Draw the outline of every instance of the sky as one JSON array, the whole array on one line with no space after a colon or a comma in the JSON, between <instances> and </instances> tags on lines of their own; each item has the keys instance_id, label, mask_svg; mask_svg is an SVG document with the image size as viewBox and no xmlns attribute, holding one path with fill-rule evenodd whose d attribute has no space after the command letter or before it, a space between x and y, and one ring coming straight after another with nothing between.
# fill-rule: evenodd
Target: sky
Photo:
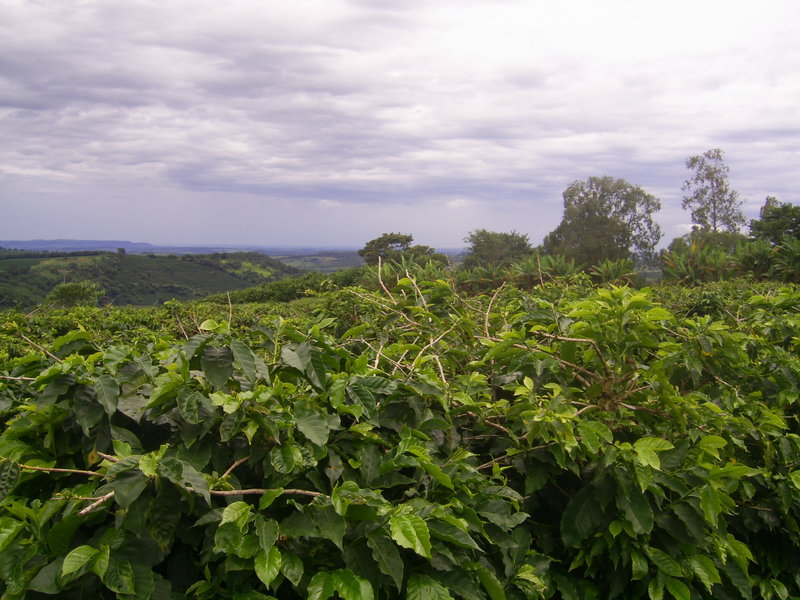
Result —
<instances>
[{"instance_id":1,"label":"sky","mask_svg":"<svg viewBox=\"0 0 800 600\"><path fill-rule=\"evenodd\" d=\"M680 207L687 158L720 147L746 216L754 219L767 194L799 204L800 128L800 3L795 0L674 0L660 3L623 0L0 0L0 239L109 239L175 245L232 244L358 247L385 232L411 233L415 242L441 248L460 248L467 233L480 228L525 233L535 246L560 223L563 191L571 182L599 175L623 178L660 198L663 208L656 216L667 242L690 229L690 215Z\"/></svg>"}]
</instances>

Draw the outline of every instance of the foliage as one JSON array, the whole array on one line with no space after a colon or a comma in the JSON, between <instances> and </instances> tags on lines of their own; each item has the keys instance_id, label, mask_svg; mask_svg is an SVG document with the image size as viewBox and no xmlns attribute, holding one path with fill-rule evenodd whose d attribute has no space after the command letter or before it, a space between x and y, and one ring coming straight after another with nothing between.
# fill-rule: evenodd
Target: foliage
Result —
<instances>
[{"instance_id":1,"label":"foliage","mask_svg":"<svg viewBox=\"0 0 800 600\"><path fill-rule=\"evenodd\" d=\"M730 319L672 311L656 302L652 291L540 283L534 296L507 286L487 296L460 296L446 280L386 279L374 290L350 288L330 292L324 309L304 324L267 315L247 331L219 319L207 319L189 339L169 335L150 340L97 342L89 332L75 329L47 343L19 326L31 350L0 365L0 405L5 425L0 437L0 587L5 597L254 599L283 598L522 600L558 598L786 598L800 594L800 439L796 405L800 386L800 289L734 286L736 302L726 302L727 288L714 289L722 306L739 307ZM184 309L173 302L161 317Z\"/></svg>"},{"instance_id":2,"label":"foliage","mask_svg":"<svg viewBox=\"0 0 800 600\"><path fill-rule=\"evenodd\" d=\"M691 211L691 221L702 229L716 232L722 229L735 232L746 222L740 208L742 202L738 197L738 192L731 189L728 179L729 167L725 164L722 149L710 149L703 154L692 156L686 160L686 166L693 174L682 184L682 189L686 194L683 198L682 207Z\"/></svg>"},{"instance_id":3,"label":"foliage","mask_svg":"<svg viewBox=\"0 0 800 600\"><path fill-rule=\"evenodd\" d=\"M89 281L81 281L79 282L63 283L56 285L44 299L44 303L59 307L90 306L96 306L104 292L96 283Z\"/></svg>"},{"instance_id":4,"label":"foliage","mask_svg":"<svg viewBox=\"0 0 800 600\"><path fill-rule=\"evenodd\" d=\"M468 244L468 249L462 266L467 269L475 267L502 267L524 258L531 254L533 250L526 234L520 234L515 231L509 232L496 232L483 229L479 229L469 233L464 241Z\"/></svg>"},{"instance_id":5,"label":"foliage","mask_svg":"<svg viewBox=\"0 0 800 600\"><path fill-rule=\"evenodd\" d=\"M438 262L445 263L447 259L443 254L437 253L430 246L418 245L412 246L413 236L409 234L393 233L385 233L380 236L367 242L363 248L358 251L359 255L364 258L365 263L369 265L377 265L380 259L384 262L397 261L426 262L432 260Z\"/></svg>"},{"instance_id":6,"label":"foliage","mask_svg":"<svg viewBox=\"0 0 800 600\"><path fill-rule=\"evenodd\" d=\"M564 210L562 220L558 227L545 238L543 248L546 253L564 255L580 263L595 265L605 260L627 259L636 256L645 262L653 260L655 247L661 236L660 226L653 221L653 214L662 208L657 198L623 179L607 177L591 177L586 181L575 181L563 192Z\"/></svg>"},{"instance_id":7,"label":"foliage","mask_svg":"<svg viewBox=\"0 0 800 600\"><path fill-rule=\"evenodd\" d=\"M298 271L260 253L248 252L220 254L172 256L150 255L127 255L123 253L92 253L86 252L64 253L8 253L0 255L0 307L31 307L42 302L48 293L58 284L90 282L105 290L105 301L121 304L154 305L174 298L183 300L198 299L209 294L244 288L260 282L279 279Z\"/></svg>"},{"instance_id":8,"label":"foliage","mask_svg":"<svg viewBox=\"0 0 800 600\"><path fill-rule=\"evenodd\" d=\"M596 282L602 284L628 285L633 284L636 278L636 272L632 261L625 259L621 259L613 261L607 259L590 268L589 273Z\"/></svg>"},{"instance_id":9,"label":"foliage","mask_svg":"<svg viewBox=\"0 0 800 600\"><path fill-rule=\"evenodd\" d=\"M766 240L774 244L779 244L784 236L796 239L800 238L800 206L780 202L774 196L768 196L760 210L759 219L750 221L750 233L753 238L761 240Z\"/></svg>"}]
</instances>

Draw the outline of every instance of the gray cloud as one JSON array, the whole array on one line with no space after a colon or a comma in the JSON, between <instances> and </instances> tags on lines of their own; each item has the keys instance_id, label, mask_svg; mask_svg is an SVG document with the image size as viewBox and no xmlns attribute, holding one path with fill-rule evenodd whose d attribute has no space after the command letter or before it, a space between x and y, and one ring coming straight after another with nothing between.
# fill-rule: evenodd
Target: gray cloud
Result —
<instances>
[{"instance_id":1,"label":"gray cloud","mask_svg":"<svg viewBox=\"0 0 800 600\"><path fill-rule=\"evenodd\" d=\"M660 9L623 1L615 12L584 2L538 7L516 0L424 3L318 0L309 3L232 0L224 4L183 0L120 3L51 1L0 3L0 202L7 217L0 226L2 237L118 237L122 234L141 241L282 243L359 245L373 233L405 229L431 245L456 246L469 230L482 227L528 232L536 242L559 222L562 190L573 180L605 174L628 179L663 199L661 221L669 238L689 219L679 208L685 157L717 146L727 151L733 183L748 200L747 209L754 214L767 193L797 203L794 172L800 136L797 98L800 43L790 28L800 11L793 1L776 2L772 13L741 2L697 9L687 0ZM82 215L80 226L63 215L69 205ZM220 206L237 219L213 219Z\"/></svg>"}]
</instances>

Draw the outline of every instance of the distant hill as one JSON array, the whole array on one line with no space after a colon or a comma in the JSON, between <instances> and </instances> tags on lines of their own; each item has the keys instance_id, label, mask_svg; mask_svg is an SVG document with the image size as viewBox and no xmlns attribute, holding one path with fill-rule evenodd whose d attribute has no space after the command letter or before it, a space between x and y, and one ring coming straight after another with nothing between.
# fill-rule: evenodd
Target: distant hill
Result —
<instances>
[{"instance_id":1,"label":"distant hill","mask_svg":"<svg viewBox=\"0 0 800 600\"><path fill-rule=\"evenodd\" d=\"M302 247L286 246L229 245L207 246L180 246L156 245L148 243L114 240L39 239L37 240L0 240L0 249L11 249L33 251L66 252L86 251L107 252L115 252L122 248L127 254L202 254L248 252L256 252L272 256L309 256L327 252L356 254L357 247L306 246Z\"/></svg>"},{"instance_id":2,"label":"distant hill","mask_svg":"<svg viewBox=\"0 0 800 600\"><path fill-rule=\"evenodd\" d=\"M239 252L177 255L131 254L122 251L108 252L85 250L78 252L38 252L31 250L0 250L0 307L29 307L41 303L52 288L61 282L90 281L97 283L105 292L104 301L119 304L149 305L161 303L172 298L186 300L202 298L212 294L245 288L297 274L299 270L259 252Z\"/></svg>"}]
</instances>

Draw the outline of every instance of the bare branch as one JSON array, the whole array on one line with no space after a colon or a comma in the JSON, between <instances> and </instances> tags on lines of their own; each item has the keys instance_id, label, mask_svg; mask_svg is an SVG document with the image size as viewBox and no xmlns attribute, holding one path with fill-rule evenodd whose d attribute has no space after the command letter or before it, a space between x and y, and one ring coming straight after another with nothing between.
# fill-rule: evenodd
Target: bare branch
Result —
<instances>
[{"instance_id":1,"label":"bare branch","mask_svg":"<svg viewBox=\"0 0 800 600\"><path fill-rule=\"evenodd\" d=\"M102 477L103 474L91 471L74 469L56 468L50 468L21 464L19 464L20 469L40 471L43 472L50 472L63 473L78 474L96 477Z\"/></svg>"}]
</instances>

